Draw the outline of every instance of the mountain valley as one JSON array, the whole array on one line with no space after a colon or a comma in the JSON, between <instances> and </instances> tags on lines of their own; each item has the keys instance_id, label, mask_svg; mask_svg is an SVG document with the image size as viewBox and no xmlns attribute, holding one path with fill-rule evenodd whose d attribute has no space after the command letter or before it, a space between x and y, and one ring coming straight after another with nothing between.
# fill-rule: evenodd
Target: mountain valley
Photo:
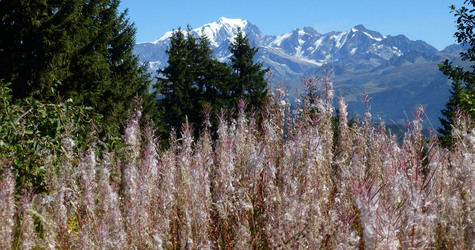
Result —
<instances>
[{"instance_id":1,"label":"mountain valley","mask_svg":"<svg viewBox=\"0 0 475 250\"><path fill-rule=\"evenodd\" d=\"M334 71L332 78L336 93L344 95L348 103L351 115L357 116L365 111L365 106L361 101L362 93L371 95L371 111L374 117L379 117L388 123L402 124L411 119L411 112L417 105L422 105L426 113L428 126L436 128L440 126L438 118L449 96L450 83L444 75L439 72L437 65L448 59L460 66L459 54L464 48L457 44L451 45L440 51L423 41L412 41L403 35L384 36L377 32L367 29L362 25L358 25L348 30L341 32L334 31L322 34L310 27L299 29L277 36L264 35L259 28L246 20L221 18L217 21L203 26L192 31L197 36L204 34L209 38L216 58L225 62L230 55L228 48L239 26L250 40L252 46L260 47L255 59L261 61L275 73L274 84L283 84L292 92L302 88L302 77L323 74L323 66ZM134 53L138 55L142 63L148 62L152 72L167 65L166 51L172 31L165 34L156 41L136 44Z\"/></svg>"}]
</instances>

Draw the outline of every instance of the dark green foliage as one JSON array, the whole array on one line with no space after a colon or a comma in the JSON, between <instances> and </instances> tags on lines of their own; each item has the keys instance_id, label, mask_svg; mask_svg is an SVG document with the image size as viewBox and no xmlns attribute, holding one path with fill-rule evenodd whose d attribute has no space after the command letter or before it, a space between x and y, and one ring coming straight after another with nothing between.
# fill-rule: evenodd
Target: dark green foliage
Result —
<instances>
[{"instance_id":1,"label":"dark green foliage","mask_svg":"<svg viewBox=\"0 0 475 250\"><path fill-rule=\"evenodd\" d=\"M203 107L209 107L211 127L216 129L218 122L215 114L223 110L229 113L237 108L237 102L242 99L248 101L248 107L257 110L261 107L267 97L267 83L264 77L266 70L262 70L262 63L254 63L253 59L258 50L249 46L249 40L239 31L235 42L230 47L232 54L230 65L220 62L212 56L213 51L210 47L209 39L205 36L193 37L190 26L186 32L180 29L173 32L169 46L166 52L169 57L167 67L158 71L159 75L156 87L158 91L163 97L160 102L164 108L163 119L166 128L178 128L188 120L197 133L202 129L206 114ZM166 137L170 130L165 130L161 132Z\"/></svg>"},{"instance_id":2,"label":"dark green foliage","mask_svg":"<svg viewBox=\"0 0 475 250\"><path fill-rule=\"evenodd\" d=\"M33 1L1 0L0 5L0 78L12 83L13 99L19 99L34 95L38 100L53 101L59 96L52 93L51 88L57 89L61 98L71 98L75 104L91 106L104 115L104 119L107 124L117 123L125 119L129 103L135 95L141 96L146 106L146 112L150 110L150 102L154 101L149 93L150 77L146 72L144 65L140 66L137 56L133 55L135 28L128 20L125 13L118 13L119 0L100 0L96 1L86 0L75 1L67 0L58 1L48 0Z\"/></svg>"},{"instance_id":3,"label":"dark green foliage","mask_svg":"<svg viewBox=\"0 0 475 250\"><path fill-rule=\"evenodd\" d=\"M204 35L199 38L198 42L197 51L195 52L196 60L194 74L196 78L196 84L197 84L200 97L199 103L202 105L209 105L213 111L217 111L223 108L228 108L229 104L228 98L229 98L229 83L231 80L230 68L224 63L217 61L212 55L213 51L210 47L209 39Z\"/></svg>"},{"instance_id":4,"label":"dark green foliage","mask_svg":"<svg viewBox=\"0 0 475 250\"><path fill-rule=\"evenodd\" d=\"M96 137L106 138L107 131L100 127L103 116L93 111L91 107L75 106L71 100L60 103L45 103L31 97L18 100L16 104L12 103L12 93L9 88L10 84L0 81L0 155L11 162L16 180L17 190L20 191L26 188L34 192L47 192L44 181L46 173L55 172L55 166L60 165L62 160L59 156L65 150L66 144L74 143L73 148L87 150ZM102 149L114 147L113 145L120 146L120 138L109 138L98 144ZM0 166L0 170L5 166Z\"/></svg>"},{"instance_id":5,"label":"dark green foliage","mask_svg":"<svg viewBox=\"0 0 475 250\"><path fill-rule=\"evenodd\" d=\"M460 67L451 65L453 64L447 60L439 66L439 70L445 74L452 82L451 96L445 107L441 112L443 116L440 120L442 127L439 131L442 143L447 146L451 144L451 132L456 120L457 113L462 112L469 116L473 121L475 118L475 64L472 64L470 70L465 70ZM475 5L475 0L467 0L463 3L470 5L472 10L464 6L457 10L453 4L451 8L457 18L457 31L455 35L459 43L468 44L470 48L465 52L460 53L462 60L466 61L475 62L475 36L473 29L475 26L475 16L473 13Z\"/></svg>"},{"instance_id":6,"label":"dark green foliage","mask_svg":"<svg viewBox=\"0 0 475 250\"><path fill-rule=\"evenodd\" d=\"M185 122L186 116L188 116L189 121L193 123L197 120L196 108L198 100L198 94L199 86L195 85L195 79L193 66L195 58L192 51L196 51L196 39L189 35L186 35L183 30L179 29L173 33L169 46L166 52L169 56L168 63L169 65L165 68L158 71L159 75L156 87L158 91L164 98L160 100L160 103L165 109L163 116L164 123L168 127L176 128Z\"/></svg>"},{"instance_id":7,"label":"dark green foliage","mask_svg":"<svg viewBox=\"0 0 475 250\"><path fill-rule=\"evenodd\" d=\"M471 81L472 73L468 71L463 71L463 69L459 67L455 67L451 65L448 61L445 61L444 64L439 66L439 69L452 80L450 93L452 93L449 100L446 104L445 109L442 110L441 113L445 118L439 118L442 126L438 131L440 134L440 139L443 145L447 146L451 144L451 135L452 127L455 123L456 115L459 110L464 110L466 111L470 109L470 105L464 101L463 97L466 90L464 86L464 81L467 80Z\"/></svg>"},{"instance_id":8,"label":"dark green foliage","mask_svg":"<svg viewBox=\"0 0 475 250\"><path fill-rule=\"evenodd\" d=\"M242 99L248 103L248 109L257 109L263 105L267 95L267 82L265 79L265 75L268 69L263 69L263 64L260 62L254 63L254 58L258 51L258 48L251 47L249 40L243 33L241 29L239 29L235 40L229 48L232 54L230 67L232 68L233 78L231 85L231 92L232 100L236 107L236 102Z\"/></svg>"}]
</instances>

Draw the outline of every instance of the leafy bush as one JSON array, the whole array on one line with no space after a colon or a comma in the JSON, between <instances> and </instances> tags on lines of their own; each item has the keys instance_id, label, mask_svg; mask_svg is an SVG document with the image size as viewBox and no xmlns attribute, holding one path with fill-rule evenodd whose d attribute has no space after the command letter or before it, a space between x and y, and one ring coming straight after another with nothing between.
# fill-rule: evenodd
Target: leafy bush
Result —
<instances>
[{"instance_id":1,"label":"leafy bush","mask_svg":"<svg viewBox=\"0 0 475 250\"><path fill-rule=\"evenodd\" d=\"M12 171L15 177L18 191L24 188L31 189L35 192L46 192L45 181L46 175L61 165L61 156L64 152L64 144L68 142L74 144L79 148L87 148L93 140L97 140L99 130L97 126L101 121L102 116L92 111L92 108L73 105L71 99L61 103L44 103L32 98L26 98L13 103L9 83L0 82L0 109L2 113L0 117L0 153L6 160L11 161ZM8 168L7 164L1 168Z\"/></svg>"}]
</instances>

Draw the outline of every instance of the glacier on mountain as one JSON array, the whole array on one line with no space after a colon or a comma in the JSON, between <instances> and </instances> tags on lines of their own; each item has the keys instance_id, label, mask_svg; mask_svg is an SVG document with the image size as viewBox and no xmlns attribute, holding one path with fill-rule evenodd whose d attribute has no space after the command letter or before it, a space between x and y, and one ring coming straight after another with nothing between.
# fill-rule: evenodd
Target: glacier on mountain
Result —
<instances>
[{"instance_id":1,"label":"glacier on mountain","mask_svg":"<svg viewBox=\"0 0 475 250\"><path fill-rule=\"evenodd\" d=\"M321 34L311 27L297 28L290 32L277 36L264 35L258 27L246 20L221 17L216 21L192 30L194 36L207 35L215 55L220 61L226 61L230 55L228 48L233 40L238 28L242 29L243 33L248 36L252 45L261 48L255 59L263 61L264 65L277 72L276 77L280 79L291 79L296 77L313 73L316 69L324 64L338 63L351 67L356 61L358 69L369 69L385 64L394 56L399 57L412 50L428 53L438 52L435 48L422 41L411 41L402 35L396 36L383 36L377 32L366 29L362 24L342 32L334 31L325 34ZM165 51L168 45L172 32L168 32L152 43L140 43L136 45L135 52L142 62L148 62L153 71L166 66L167 57ZM288 64L285 69L281 65Z\"/></svg>"},{"instance_id":2,"label":"glacier on mountain","mask_svg":"<svg viewBox=\"0 0 475 250\"><path fill-rule=\"evenodd\" d=\"M275 72L275 81L285 80L289 86L298 85L302 77L314 74L321 74L323 64L335 69L333 79L338 90L345 93L354 110L364 113L364 109L358 101L360 94L371 92L375 103L373 111L398 122L404 119L402 115L414 105L422 103L428 112L433 124L437 124L437 114L442 109L448 96L448 80L438 71L437 64L446 59L458 58L458 54L463 48L459 45L452 45L441 51L422 41L413 41L402 35L390 35L384 36L361 25L357 25L345 31L333 31L321 34L311 27L297 28L287 33L275 36L264 35L257 26L246 20L223 17L216 21L192 30L193 35L198 36L204 34L209 38L215 57L225 63L230 57L229 47L239 26L250 41L252 46L260 48L255 58ZM143 63L148 62L151 73L167 66L166 50L173 32L169 31L153 42L137 43L133 51ZM428 95L435 98L427 98Z\"/></svg>"}]
</instances>

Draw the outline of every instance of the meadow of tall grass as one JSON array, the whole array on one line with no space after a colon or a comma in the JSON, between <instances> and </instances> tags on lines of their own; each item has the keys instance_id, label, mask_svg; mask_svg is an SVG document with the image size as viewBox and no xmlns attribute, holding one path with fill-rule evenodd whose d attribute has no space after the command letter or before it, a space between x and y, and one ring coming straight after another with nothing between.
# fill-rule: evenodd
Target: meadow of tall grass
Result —
<instances>
[{"instance_id":1,"label":"meadow of tall grass","mask_svg":"<svg viewBox=\"0 0 475 250\"><path fill-rule=\"evenodd\" d=\"M11 170L12 159L0 156L0 249L68 249L229 249L320 249L475 249L475 131L472 124L461 116L453 131L453 148L441 148L435 134L428 138L421 135L422 107L414 110L414 120L408 123L402 143L398 143L398 138L387 131L383 122L374 122L369 111L349 127L347 105L341 96L338 100L338 121L335 125L334 93L329 76L320 78L310 78L305 81L307 92L297 100L296 107L292 107L285 89L276 87L259 117L245 113L246 104L241 101L235 119L219 113L219 127L215 133L211 131L209 119L204 120L205 128L195 139L192 126L187 123L170 138L168 150L162 149L151 123L141 124L141 109L134 109L124 127L123 139L126 145L122 151L99 150L100 138L93 139L87 149L81 149L68 133L61 135L62 150L54 158L61 158L61 166L48 171L45 182L48 192L39 194L28 191L15 192L15 179ZM46 167L52 151L45 150L42 154Z\"/></svg>"}]
</instances>

